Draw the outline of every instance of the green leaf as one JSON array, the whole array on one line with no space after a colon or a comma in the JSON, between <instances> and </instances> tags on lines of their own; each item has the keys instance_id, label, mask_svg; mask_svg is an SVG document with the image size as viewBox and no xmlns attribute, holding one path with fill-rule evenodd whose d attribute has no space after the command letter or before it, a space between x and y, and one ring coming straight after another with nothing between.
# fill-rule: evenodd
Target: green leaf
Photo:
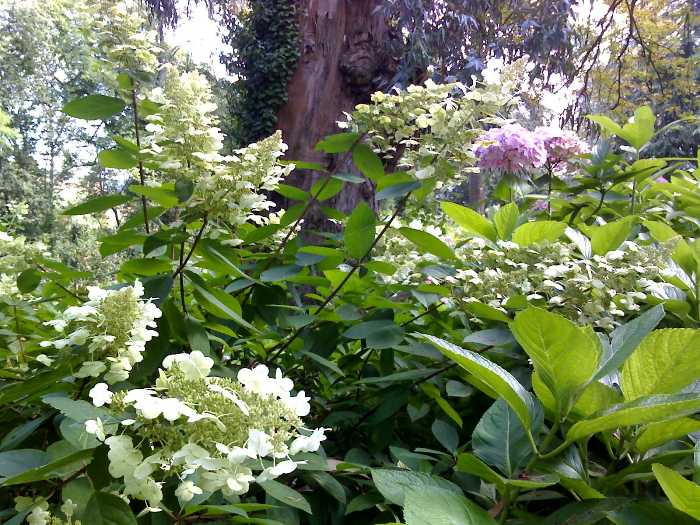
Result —
<instances>
[{"instance_id":1,"label":"green leaf","mask_svg":"<svg viewBox=\"0 0 700 525\"><path fill-rule=\"evenodd\" d=\"M130 274L146 276L150 276L170 272L171 269L170 262L165 260L152 258L137 258L126 261L120 268L120 272Z\"/></svg>"},{"instance_id":2,"label":"green leaf","mask_svg":"<svg viewBox=\"0 0 700 525\"><path fill-rule=\"evenodd\" d=\"M452 344L439 338L429 335L415 333L414 336L430 343L446 356L456 362L463 368L472 374L494 392L503 398L514 411L525 428L529 431L536 414L535 401L529 392L508 372L499 366L480 355Z\"/></svg>"},{"instance_id":3,"label":"green leaf","mask_svg":"<svg viewBox=\"0 0 700 525\"><path fill-rule=\"evenodd\" d=\"M638 151L642 149L652 138L654 134L654 127L656 118L652 110L649 106L643 106L636 109L634 115L632 122L626 123L623 127L623 133L619 136L624 139Z\"/></svg>"},{"instance_id":4,"label":"green leaf","mask_svg":"<svg viewBox=\"0 0 700 525\"><path fill-rule=\"evenodd\" d=\"M62 212L63 215L83 215L101 212L118 206L133 200L133 197L128 195L114 194L96 197L88 200L80 204L67 209Z\"/></svg>"},{"instance_id":5,"label":"green leaf","mask_svg":"<svg viewBox=\"0 0 700 525\"><path fill-rule=\"evenodd\" d=\"M452 202L442 201L440 204L443 211L462 228L466 231L495 242L497 238L496 230L491 222L477 212L471 209Z\"/></svg>"},{"instance_id":6,"label":"green leaf","mask_svg":"<svg viewBox=\"0 0 700 525\"><path fill-rule=\"evenodd\" d=\"M633 215L617 221L611 222L601 226L585 228L585 232L590 238L593 253L597 255L603 255L613 250L618 249L623 242L627 239L636 220Z\"/></svg>"},{"instance_id":7,"label":"green leaf","mask_svg":"<svg viewBox=\"0 0 700 525\"><path fill-rule=\"evenodd\" d=\"M526 223L518 227L512 234L512 240L520 246L525 247L545 242L552 243L556 241L562 236L565 231L567 226L565 223L556 221L537 221Z\"/></svg>"},{"instance_id":8,"label":"green leaf","mask_svg":"<svg viewBox=\"0 0 700 525\"><path fill-rule=\"evenodd\" d=\"M48 462L47 453L41 450L29 449L19 449L0 453L0 477L7 478L14 476L30 469L40 467Z\"/></svg>"},{"instance_id":9,"label":"green leaf","mask_svg":"<svg viewBox=\"0 0 700 525\"><path fill-rule=\"evenodd\" d=\"M664 316L665 313L662 305L657 305L634 319L616 328L611 335L611 340L610 351L602 357L600 367L594 378L596 380L600 379L618 370L624 362L637 347L640 343L657 325Z\"/></svg>"},{"instance_id":10,"label":"green leaf","mask_svg":"<svg viewBox=\"0 0 700 525\"><path fill-rule=\"evenodd\" d=\"M0 442L0 452L12 449L16 447L33 434L53 413L50 412L34 418L36 419L29 420L15 427L6 434L5 435Z\"/></svg>"},{"instance_id":11,"label":"green leaf","mask_svg":"<svg viewBox=\"0 0 700 525\"><path fill-rule=\"evenodd\" d=\"M672 440L678 439L700 430L700 419L688 417L678 419L650 424L645 427L635 442L635 447L641 454L652 448L660 446Z\"/></svg>"},{"instance_id":12,"label":"green leaf","mask_svg":"<svg viewBox=\"0 0 700 525\"><path fill-rule=\"evenodd\" d=\"M344 183L343 181L335 178L325 179L322 178L315 182L312 186L309 192L311 195L315 196L318 202L322 202L331 198L338 194L343 189Z\"/></svg>"},{"instance_id":13,"label":"green leaf","mask_svg":"<svg viewBox=\"0 0 700 525\"><path fill-rule=\"evenodd\" d=\"M658 463L652 466L653 472L664 492L671 502L674 507L699 520L700 520L700 486L688 480L670 468Z\"/></svg>"},{"instance_id":14,"label":"green leaf","mask_svg":"<svg viewBox=\"0 0 700 525\"><path fill-rule=\"evenodd\" d=\"M207 332L199 321L191 315L186 315L184 327L187 335L188 342L192 351L199 351L206 355L211 355L211 350Z\"/></svg>"},{"instance_id":15,"label":"green leaf","mask_svg":"<svg viewBox=\"0 0 700 525\"><path fill-rule=\"evenodd\" d=\"M454 258L454 254L451 248L441 240L429 233L419 230L406 227L402 227L398 230L403 236L414 244L424 253L430 253L444 259L449 259Z\"/></svg>"},{"instance_id":16,"label":"green leaf","mask_svg":"<svg viewBox=\"0 0 700 525\"><path fill-rule=\"evenodd\" d=\"M25 470L10 477L0 480L0 486L24 485L30 483L51 479L64 477L67 472L71 473L87 465L93 453L93 450L81 450L63 456L47 464ZM64 442L57 442L53 445L60 443L68 443ZM7 453L0 453L1 455Z\"/></svg>"},{"instance_id":17,"label":"green leaf","mask_svg":"<svg viewBox=\"0 0 700 525\"><path fill-rule=\"evenodd\" d=\"M500 207L493 217L493 221L499 238L505 240L510 240L513 232L517 226L520 215L518 207L515 203L510 203Z\"/></svg>"},{"instance_id":18,"label":"green leaf","mask_svg":"<svg viewBox=\"0 0 700 525\"><path fill-rule=\"evenodd\" d=\"M312 472L310 475L324 490L340 503L345 504L347 501L345 490L342 484L334 477L326 472Z\"/></svg>"},{"instance_id":19,"label":"green leaf","mask_svg":"<svg viewBox=\"0 0 700 525\"><path fill-rule=\"evenodd\" d=\"M261 273L260 278L260 282L273 282L285 280L298 274L302 268L297 265L284 265L273 267Z\"/></svg>"},{"instance_id":20,"label":"green leaf","mask_svg":"<svg viewBox=\"0 0 700 525\"><path fill-rule=\"evenodd\" d=\"M592 378L597 371L601 352L601 343L594 331L589 327L580 327L562 316L534 307L530 307L518 313L511 325L512 332L518 342L532 360L535 371L560 404L557 408L558 414L566 414L573 405L576 397Z\"/></svg>"},{"instance_id":21,"label":"green leaf","mask_svg":"<svg viewBox=\"0 0 700 525\"><path fill-rule=\"evenodd\" d=\"M235 299L222 290L207 287L205 283L197 276L190 272L186 272L192 283L195 289L210 308L214 308L219 312L223 318L229 318L238 324L246 328L254 334L261 335L260 331L248 322L243 319L237 310L236 306L238 303ZM231 301L235 301L235 304Z\"/></svg>"},{"instance_id":22,"label":"green leaf","mask_svg":"<svg viewBox=\"0 0 700 525\"><path fill-rule=\"evenodd\" d=\"M620 509L607 512L606 517L616 525L658 525L663 524L686 525L697 525L697 522L688 515L668 505L649 501L638 501L626 505Z\"/></svg>"},{"instance_id":23,"label":"green leaf","mask_svg":"<svg viewBox=\"0 0 700 525\"><path fill-rule=\"evenodd\" d=\"M99 152L98 157L99 164L104 168L123 169L127 169L132 168L138 165L138 160L129 152L123 149L117 148Z\"/></svg>"},{"instance_id":24,"label":"green leaf","mask_svg":"<svg viewBox=\"0 0 700 525\"><path fill-rule=\"evenodd\" d=\"M405 470L381 469L371 469L372 480L376 488L384 497L390 503L403 506L408 498L408 493L412 490L421 490L429 488L436 488L462 495L461 489L452 483L442 478L425 473Z\"/></svg>"},{"instance_id":25,"label":"green leaf","mask_svg":"<svg viewBox=\"0 0 700 525\"><path fill-rule=\"evenodd\" d=\"M117 253L131 246L142 245L147 238L145 235L131 230L122 230L113 235L104 237L97 239L101 242L99 249L100 254L104 257Z\"/></svg>"},{"instance_id":26,"label":"green leaf","mask_svg":"<svg viewBox=\"0 0 700 525\"><path fill-rule=\"evenodd\" d=\"M441 445L452 454L456 454L457 448L459 444L459 436L455 428L448 423L440 419L436 419L431 426L432 433Z\"/></svg>"},{"instance_id":27,"label":"green leaf","mask_svg":"<svg viewBox=\"0 0 700 525\"><path fill-rule=\"evenodd\" d=\"M406 495L404 510L405 525L495 525L496 523L483 509L460 494L437 487L423 487L409 490Z\"/></svg>"},{"instance_id":28,"label":"green leaf","mask_svg":"<svg viewBox=\"0 0 700 525\"><path fill-rule=\"evenodd\" d=\"M349 151L359 138L358 133L340 133L325 137L325 138L317 143L315 147L315 151L319 151L327 153L339 153Z\"/></svg>"},{"instance_id":29,"label":"green leaf","mask_svg":"<svg viewBox=\"0 0 700 525\"><path fill-rule=\"evenodd\" d=\"M162 186L152 186L130 185L129 190L136 194L144 196L150 200L157 203L165 208L171 208L176 206L180 203L180 199L174 189Z\"/></svg>"},{"instance_id":30,"label":"green leaf","mask_svg":"<svg viewBox=\"0 0 700 525\"><path fill-rule=\"evenodd\" d=\"M365 144L358 144L353 148L352 155L353 162L360 172L364 174L369 180L378 181L384 174L384 169L382 161L372 149Z\"/></svg>"},{"instance_id":31,"label":"green leaf","mask_svg":"<svg viewBox=\"0 0 700 525\"><path fill-rule=\"evenodd\" d=\"M637 348L625 362L621 371L621 388L626 400L633 400L646 395L674 393L700 378L700 330L678 328L655 330L642 340Z\"/></svg>"},{"instance_id":32,"label":"green leaf","mask_svg":"<svg viewBox=\"0 0 700 525\"><path fill-rule=\"evenodd\" d=\"M63 106L62 111L68 115L77 118L85 120L104 120L121 112L125 107L124 101L118 98L101 95L89 95L71 101Z\"/></svg>"},{"instance_id":33,"label":"green leaf","mask_svg":"<svg viewBox=\"0 0 700 525\"><path fill-rule=\"evenodd\" d=\"M310 197L309 193L297 187L284 184L279 184L275 191L282 196L292 200L303 201L307 201Z\"/></svg>"},{"instance_id":34,"label":"green leaf","mask_svg":"<svg viewBox=\"0 0 700 525\"><path fill-rule=\"evenodd\" d=\"M311 508L307 500L299 493L283 484L273 480L260 483L260 485L268 495L288 505L301 510L309 514L312 514Z\"/></svg>"},{"instance_id":35,"label":"green leaf","mask_svg":"<svg viewBox=\"0 0 700 525\"><path fill-rule=\"evenodd\" d=\"M391 185L383 189L376 194L375 197L377 201L393 198L397 198L402 197L415 190L421 187L421 181L411 181Z\"/></svg>"},{"instance_id":36,"label":"green leaf","mask_svg":"<svg viewBox=\"0 0 700 525\"><path fill-rule=\"evenodd\" d=\"M528 435L517 415L503 399L497 399L482 416L472 435L472 446L474 454L491 466L498 468L506 477L514 478L534 454ZM531 431L534 437L540 432L543 424L543 415L541 410L536 412L532 421Z\"/></svg>"},{"instance_id":37,"label":"green leaf","mask_svg":"<svg viewBox=\"0 0 700 525\"><path fill-rule=\"evenodd\" d=\"M95 492L90 499L83 514L82 523L93 525L137 525L136 519L129 506L124 500L117 496L102 492Z\"/></svg>"},{"instance_id":38,"label":"green leaf","mask_svg":"<svg viewBox=\"0 0 700 525\"><path fill-rule=\"evenodd\" d=\"M346 225L344 235L345 246L348 253L354 258L359 259L365 257L374 241L376 220L373 210L368 206L366 202L362 201L354 209Z\"/></svg>"},{"instance_id":39,"label":"green leaf","mask_svg":"<svg viewBox=\"0 0 700 525\"><path fill-rule=\"evenodd\" d=\"M392 348L399 345L403 341L404 333L404 329L390 320L374 320L360 323L350 328L342 335L350 339L365 339L368 347L377 349L388 348Z\"/></svg>"},{"instance_id":40,"label":"green leaf","mask_svg":"<svg viewBox=\"0 0 700 525\"><path fill-rule=\"evenodd\" d=\"M607 132L606 135L610 135L621 136L622 132L622 127L620 126L610 118L606 116L602 115L588 115L587 118L593 122L597 123L603 130Z\"/></svg>"},{"instance_id":41,"label":"green leaf","mask_svg":"<svg viewBox=\"0 0 700 525\"><path fill-rule=\"evenodd\" d=\"M576 423L569 430L566 437L568 442L574 442L599 432L616 429L622 427L664 421L690 415L700 409L700 398L695 394L677 394L673 395L658 395L639 398L631 402L616 405L599 413L594 417Z\"/></svg>"},{"instance_id":42,"label":"green leaf","mask_svg":"<svg viewBox=\"0 0 700 525\"><path fill-rule=\"evenodd\" d=\"M18 275L16 282L18 290L22 293L29 293L35 290L40 284L42 277L42 273L33 268L25 270Z\"/></svg>"}]
</instances>

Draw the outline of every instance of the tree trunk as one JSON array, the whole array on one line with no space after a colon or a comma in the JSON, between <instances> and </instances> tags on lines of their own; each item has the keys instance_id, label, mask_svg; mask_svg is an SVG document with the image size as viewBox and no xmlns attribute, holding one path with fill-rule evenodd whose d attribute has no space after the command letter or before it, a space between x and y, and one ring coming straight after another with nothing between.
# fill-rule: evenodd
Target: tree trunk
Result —
<instances>
[{"instance_id":1,"label":"tree trunk","mask_svg":"<svg viewBox=\"0 0 700 525\"><path fill-rule=\"evenodd\" d=\"M376 11L382 0L296 0L301 49L297 68L288 85L288 101L278 113L278 125L289 148L287 159L318 162L332 169L337 167L331 164L334 160L314 150L315 144L326 135L341 132L335 123L343 117L343 112L351 112L358 103L367 102L382 80L387 80L393 75L394 61L389 59L388 49L392 34L381 14ZM374 188L367 182L363 184L347 184L340 194L322 204L347 213L362 199L373 205ZM307 190L318 177L318 173L300 170L291 182ZM317 208L305 220L306 228L327 229L328 225ZM354 171L349 159L346 166L337 166L341 173Z\"/></svg>"}]
</instances>

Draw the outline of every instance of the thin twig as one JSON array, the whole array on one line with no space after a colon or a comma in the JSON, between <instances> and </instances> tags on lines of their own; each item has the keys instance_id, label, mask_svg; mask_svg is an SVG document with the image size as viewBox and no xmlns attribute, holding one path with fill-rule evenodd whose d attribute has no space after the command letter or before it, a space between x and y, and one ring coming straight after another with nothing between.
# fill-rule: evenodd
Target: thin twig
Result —
<instances>
[{"instance_id":1,"label":"thin twig","mask_svg":"<svg viewBox=\"0 0 700 525\"><path fill-rule=\"evenodd\" d=\"M204 216L202 224L195 237L188 253L186 257L183 258L184 246L184 240L182 244L181 243L180 261L178 266L172 275L173 279L182 273L188 262L193 254L194 251L203 234L204 231L208 223L208 217Z\"/></svg>"},{"instance_id":2,"label":"thin twig","mask_svg":"<svg viewBox=\"0 0 700 525\"><path fill-rule=\"evenodd\" d=\"M131 93L134 127L136 143L138 150L138 167L140 183L143 187L145 184L145 176L143 164L141 157L141 145L138 121L139 120L138 113L136 90L136 85L133 79L131 80L132 86ZM144 219L145 230L147 234L150 234L149 220L148 215L147 200L145 195L141 196Z\"/></svg>"}]
</instances>

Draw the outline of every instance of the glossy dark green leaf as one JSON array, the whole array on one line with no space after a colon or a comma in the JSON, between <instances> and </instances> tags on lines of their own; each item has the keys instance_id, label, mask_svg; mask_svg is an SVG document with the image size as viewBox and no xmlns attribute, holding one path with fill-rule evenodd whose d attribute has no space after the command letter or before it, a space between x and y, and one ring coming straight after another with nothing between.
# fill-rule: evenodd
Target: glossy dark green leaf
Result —
<instances>
[{"instance_id":1,"label":"glossy dark green leaf","mask_svg":"<svg viewBox=\"0 0 700 525\"><path fill-rule=\"evenodd\" d=\"M155 275L169 272L171 268L171 263L163 259L147 258L137 258L135 259L131 259L122 264L120 271L124 273L146 276L153 276Z\"/></svg>"},{"instance_id":2,"label":"glossy dark green leaf","mask_svg":"<svg viewBox=\"0 0 700 525\"><path fill-rule=\"evenodd\" d=\"M297 508L309 514L312 514L311 507L306 499L298 492L277 481L271 480L259 484L265 491L269 495L283 503L292 507Z\"/></svg>"}]
</instances>

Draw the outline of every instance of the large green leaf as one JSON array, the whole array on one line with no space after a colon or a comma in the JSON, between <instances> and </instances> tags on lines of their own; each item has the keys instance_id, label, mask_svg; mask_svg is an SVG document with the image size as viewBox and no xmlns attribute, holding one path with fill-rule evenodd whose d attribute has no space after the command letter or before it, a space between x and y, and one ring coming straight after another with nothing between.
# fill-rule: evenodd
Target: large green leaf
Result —
<instances>
[{"instance_id":1,"label":"large green leaf","mask_svg":"<svg viewBox=\"0 0 700 525\"><path fill-rule=\"evenodd\" d=\"M611 222L601 226L589 227L585 229L585 233L590 237L593 254L604 255L610 251L615 250L627 239L636 220L635 217L630 216L617 221Z\"/></svg>"},{"instance_id":2,"label":"large green leaf","mask_svg":"<svg viewBox=\"0 0 700 525\"><path fill-rule=\"evenodd\" d=\"M512 235L512 240L519 245L524 247L545 242L551 243L557 241L564 233L567 226L565 223L556 221L535 221L523 224L516 229Z\"/></svg>"},{"instance_id":3,"label":"large green leaf","mask_svg":"<svg viewBox=\"0 0 700 525\"><path fill-rule=\"evenodd\" d=\"M207 304L208 307L217 311L222 318L229 319L246 328L253 333L260 334L260 331L242 317L239 310L240 306L234 298L222 290L215 288L209 288L198 275L186 272L192 283L202 302Z\"/></svg>"},{"instance_id":4,"label":"large green leaf","mask_svg":"<svg viewBox=\"0 0 700 525\"><path fill-rule=\"evenodd\" d=\"M124 101L118 98L101 95L89 95L71 101L63 106L62 111L72 117L87 120L103 120L113 116L119 113L124 109L125 105Z\"/></svg>"},{"instance_id":5,"label":"large green leaf","mask_svg":"<svg viewBox=\"0 0 700 525\"><path fill-rule=\"evenodd\" d=\"M650 141L654 134L655 117L653 112L649 106L642 106L635 111L634 118L623 126L620 126L608 117L601 115L594 115L588 116L589 119L598 124L609 134L620 137L637 150L640 150Z\"/></svg>"},{"instance_id":6,"label":"large green leaf","mask_svg":"<svg viewBox=\"0 0 700 525\"><path fill-rule=\"evenodd\" d=\"M532 423L536 415L536 403L532 396L511 374L501 367L480 355L461 348L453 344L431 335L417 333L413 335L432 344L443 354L459 364L463 368L478 378L480 383L484 384L495 393L504 399L517 415L524 428L531 434Z\"/></svg>"},{"instance_id":7,"label":"large green leaf","mask_svg":"<svg viewBox=\"0 0 700 525\"><path fill-rule=\"evenodd\" d=\"M368 252L374 240L376 220L374 212L364 201L355 207L346 225L344 235L344 239L347 252L353 257L357 259L363 258Z\"/></svg>"},{"instance_id":8,"label":"large green leaf","mask_svg":"<svg viewBox=\"0 0 700 525\"><path fill-rule=\"evenodd\" d=\"M462 228L467 231L492 241L496 241L497 237L496 230L491 222L473 209L462 206L458 204L446 201L442 201L440 204L443 211Z\"/></svg>"},{"instance_id":9,"label":"large green leaf","mask_svg":"<svg viewBox=\"0 0 700 525\"><path fill-rule=\"evenodd\" d=\"M409 492L417 489L421 490L429 488L437 488L461 495L462 491L458 486L442 478L421 472L415 472L406 470L384 469L372 469L371 472L373 482L378 491L383 495L385 499L391 503L403 506L406 502Z\"/></svg>"},{"instance_id":10,"label":"large green leaf","mask_svg":"<svg viewBox=\"0 0 700 525\"><path fill-rule=\"evenodd\" d=\"M409 490L406 494L404 509L404 516L406 525L495 525L496 523L483 509L460 494L437 487L423 487Z\"/></svg>"},{"instance_id":11,"label":"large green leaf","mask_svg":"<svg viewBox=\"0 0 700 525\"><path fill-rule=\"evenodd\" d=\"M520 215L519 207L514 203L510 203L501 207L493 216L493 221L499 238L505 240L510 240L513 232L517 226Z\"/></svg>"},{"instance_id":12,"label":"large green leaf","mask_svg":"<svg viewBox=\"0 0 700 525\"><path fill-rule=\"evenodd\" d=\"M348 338L353 339L365 339L368 347L380 349L385 348L391 348L397 346L403 341L404 329L396 324L391 320L373 320L360 323L349 328L343 335Z\"/></svg>"},{"instance_id":13,"label":"large green leaf","mask_svg":"<svg viewBox=\"0 0 700 525\"><path fill-rule=\"evenodd\" d=\"M633 400L645 395L674 393L700 378L700 330L673 328L654 331L644 338L637 348L625 362L621 371L621 386L625 399Z\"/></svg>"},{"instance_id":14,"label":"large green leaf","mask_svg":"<svg viewBox=\"0 0 700 525\"><path fill-rule=\"evenodd\" d=\"M472 434L472 446L474 454L490 465L497 468L509 478L513 478L535 453L532 447L527 434L516 414L503 399L498 399L492 405L482 416ZM543 414L539 409L532 420L531 432L535 437L539 432L543 424Z\"/></svg>"},{"instance_id":15,"label":"large green leaf","mask_svg":"<svg viewBox=\"0 0 700 525\"><path fill-rule=\"evenodd\" d=\"M674 420L652 423L646 426L640 434L635 443L635 447L641 454L652 448L660 446L672 440L678 439L692 433L700 431L700 420L693 417L685 417Z\"/></svg>"},{"instance_id":16,"label":"large green leaf","mask_svg":"<svg viewBox=\"0 0 700 525\"><path fill-rule=\"evenodd\" d=\"M624 506L620 509L607 512L606 517L616 525L660 525L664 524L683 525L698 525L696 521L688 515L666 504L659 503L652 501L637 501Z\"/></svg>"},{"instance_id":17,"label":"large green leaf","mask_svg":"<svg viewBox=\"0 0 700 525\"><path fill-rule=\"evenodd\" d=\"M375 152L370 147L365 144L358 144L353 148L352 155L353 162L360 172L364 174L368 178L377 182L384 174L384 168L381 160Z\"/></svg>"},{"instance_id":18,"label":"large green leaf","mask_svg":"<svg viewBox=\"0 0 700 525\"><path fill-rule=\"evenodd\" d=\"M138 161L132 154L125 150L120 148L116 148L114 149L104 150L98 153L98 160L101 166L106 168L123 169L127 169L132 168L138 165Z\"/></svg>"},{"instance_id":19,"label":"large green leaf","mask_svg":"<svg viewBox=\"0 0 700 525\"><path fill-rule=\"evenodd\" d=\"M67 209L62 212L65 215L83 215L101 212L133 200L133 197L128 195L115 194L111 195L106 195L92 198L80 204Z\"/></svg>"},{"instance_id":20,"label":"large green leaf","mask_svg":"<svg viewBox=\"0 0 700 525\"><path fill-rule=\"evenodd\" d=\"M443 259L450 259L454 257L454 253L450 247L438 238L427 232L406 227L401 227L398 232L418 247L423 253L427 252L437 256Z\"/></svg>"},{"instance_id":21,"label":"large green leaf","mask_svg":"<svg viewBox=\"0 0 700 525\"><path fill-rule=\"evenodd\" d=\"M359 137L358 133L339 133L333 135L327 136L316 144L315 149L317 151L321 151L327 153L339 153L349 151L352 146L356 143Z\"/></svg>"},{"instance_id":22,"label":"large green leaf","mask_svg":"<svg viewBox=\"0 0 700 525\"><path fill-rule=\"evenodd\" d=\"M126 273L144 276L150 276L170 272L171 268L170 262L162 259L148 258L135 258L127 261L121 266L120 271Z\"/></svg>"},{"instance_id":23,"label":"large green leaf","mask_svg":"<svg viewBox=\"0 0 700 525\"><path fill-rule=\"evenodd\" d=\"M532 360L535 371L555 397L559 405L557 412L566 414L573 405L578 394L590 381L598 369L598 364L602 350L600 341L591 327L580 327L562 316L534 307L530 307L518 313L510 326L515 338Z\"/></svg>"},{"instance_id":24,"label":"large green leaf","mask_svg":"<svg viewBox=\"0 0 700 525\"><path fill-rule=\"evenodd\" d=\"M269 480L259 484L265 491L268 494L274 498L292 507L297 508L309 514L312 513L311 508L307 500L298 492L283 484L273 480Z\"/></svg>"},{"instance_id":25,"label":"large green leaf","mask_svg":"<svg viewBox=\"0 0 700 525\"><path fill-rule=\"evenodd\" d=\"M64 477L66 472L71 473L78 470L88 464L94 450L87 449L68 453L44 465L32 467L6 478L0 479L0 486L26 485L26 484L44 480ZM59 442L52 444L56 446Z\"/></svg>"},{"instance_id":26,"label":"large green leaf","mask_svg":"<svg viewBox=\"0 0 700 525\"><path fill-rule=\"evenodd\" d=\"M693 414L700 409L700 398L695 394L678 394L674 395L661 395L642 397L631 402L616 405L604 411L589 419L578 422L571 427L567 433L567 440L573 442L602 431L611 430L623 427L669 420Z\"/></svg>"},{"instance_id":27,"label":"large green leaf","mask_svg":"<svg viewBox=\"0 0 700 525\"><path fill-rule=\"evenodd\" d=\"M700 486L688 480L672 469L661 464L654 464L652 468L657 480L674 507L691 516L700 521Z\"/></svg>"},{"instance_id":28,"label":"large green leaf","mask_svg":"<svg viewBox=\"0 0 700 525\"><path fill-rule=\"evenodd\" d=\"M173 187L163 186L146 186L133 184L129 186L129 190L137 194L145 197L159 204L166 209L176 206L181 202Z\"/></svg>"},{"instance_id":29,"label":"large green leaf","mask_svg":"<svg viewBox=\"0 0 700 525\"><path fill-rule=\"evenodd\" d=\"M137 521L128 504L122 499L115 495L103 492L95 492L90 499L83 514L82 523L93 525L136 525Z\"/></svg>"},{"instance_id":30,"label":"large green leaf","mask_svg":"<svg viewBox=\"0 0 700 525\"><path fill-rule=\"evenodd\" d=\"M599 369L595 376L595 379L600 379L618 370L619 368L641 342L658 324L665 314L664 310L662 305L657 305L634 319L616 328L611 335L611 342L609 351L603 355Z\"/></svg>"}]
</instances>

